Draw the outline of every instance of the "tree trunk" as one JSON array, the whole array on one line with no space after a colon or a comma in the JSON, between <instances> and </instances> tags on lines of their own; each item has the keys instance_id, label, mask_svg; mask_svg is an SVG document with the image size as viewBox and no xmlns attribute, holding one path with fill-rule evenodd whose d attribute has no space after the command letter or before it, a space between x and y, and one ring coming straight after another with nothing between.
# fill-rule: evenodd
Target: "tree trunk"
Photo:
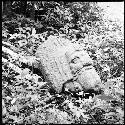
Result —
<instances>
[{"instance_id":1,"label":"tree trunk","mask_svg":"<svg viewBox=\"0 0 125 125\"><path fill-rule=\"evenodd\" d=\"M26 16L27 5L27 1L21 1L21 13Z\"/></svg>"},{"instance_id":2,"label":"tree trunk","mask_svg":"<svg viewBox=\"0 0 125 125\"><path fill-rule=\"evenodd\" d=\"M34 20L35 20L35 6L34 8L35 1L32 1L31 4L32 4L32 8L30 14L30 18Z\"/></svg>"},{"instance_id":3,"label":"tree trunk","mask_svg":"<svg viewBox=\"0 0 125 125\"><path fill-rule=\"evenodd\" d=\"M2 14L7 15L11 15L11 11L12 13L11 8L11 1L2 1Z\"/></svg>"}]
</instances>

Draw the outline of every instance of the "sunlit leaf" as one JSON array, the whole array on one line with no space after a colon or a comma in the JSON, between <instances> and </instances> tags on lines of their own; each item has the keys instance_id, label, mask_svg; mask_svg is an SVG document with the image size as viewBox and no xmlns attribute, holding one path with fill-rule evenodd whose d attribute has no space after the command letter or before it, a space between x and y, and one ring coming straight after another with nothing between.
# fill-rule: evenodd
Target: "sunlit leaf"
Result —
<instances>
[{"instance_id":1,"label":"sunlit leaf","mask_svg":"<svg viewBox=\"0 0 125 125\"><path fill-rule=\"evenodd\" d=\"M21 77L25 77L26 75L30 73L30 70L27 68L26 68L22 70Z\"/></svg>"},{"instance_id":2,"label":"sunlit leaf","mask_svg":"<svg viewBox=\"0 0 125 125\"><path fill-rule=\"evenodd\" d=\"M36 33L36 31L34 27L32 30L32 35L35 35Z\"/></svg>"},{"instance_id":3,"label":"sunlit leaf","mask_svg":"<svg viewBox=\"0 0 125 125\"><path fill-rule=\"evenodd\" d=\"M14 104L15 103L17 99L16 98L12 98L14 99L11 101L11 104Z\"/></svg>"},{"instance_id":4,"label":"sunlit leaf","mask_svg":"<svg viewBox=\"0 0 125 125\"><path fill-rule=\"evenodd\" d=\"M124 116L124 110L122 110L119 106L116 110L116 112L118 112L123 118Z\"/></svg>"}]
</instances>

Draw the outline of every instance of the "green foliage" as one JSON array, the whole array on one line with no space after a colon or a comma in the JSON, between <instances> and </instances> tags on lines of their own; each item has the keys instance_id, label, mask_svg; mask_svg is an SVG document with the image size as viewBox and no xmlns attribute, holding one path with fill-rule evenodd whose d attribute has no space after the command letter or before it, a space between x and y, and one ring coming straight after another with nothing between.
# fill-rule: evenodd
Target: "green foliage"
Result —
<instances>
[{"instance_id":1,"label":"green foliage","mask_svg":"<svg viewBox=\"0 0 125 125\"><path fill-rule=\"evenodd\" d=\"M2 17L2 47L5 46L11 45L9 49L20 55L27 56L27 58L31 64L25 65L19 60L14 61L14 54L12 57L8 54L2 51L2 57L7 59L8 61L22 69L22 73L18 73L10 67L8 62L6 63L2 61L2 123L26 123L30 124L35 123L39 124L50 123L65 123L69 124L73 123L88 124L124 124L124 41L122 28L123 26L116 21L107 20L103 20L101 13L101 9L95 3L87 2L52 2L42 1L34 3L40 8L47 11L43 15L44 21L36 22L35 21L25 17L24 15L14 14L13 18L6 18L6 15ZM89 98L85 98L81 97L76 98L72 95L60 94L56 94L54 95L50 93L50 86L43 80L38 77L35 73L34 67L32 63L34 59L29 57L35 54L37 47L45 41L49 35L54 35L65 36L73 42L79 43L86 50L94 61L94 65L101 78L104 87L103 91L103 95L89 96ZM32 5L29 1L27 7L27 12L29 12ZM20 8L20 2L16 0L15 4L18 4L17 8Z\"/></svg>"},{"instance_id":2,"label":"green foliage","mask_svg":"<svg viewBox=\"0 0 125 125\"><path fill-rule=\"evenodd\" d=\"M96 4L97 3L91 2L59 2L49 1L51 2L43 1L38 1L34 2L28 1L27 3L23 1L15 1L10 5L12 5L11 10L16 13L18 14L22 14L26 17L30 17L31 14L29 13L32 13L32 9L33 7L36 12L34 16L36 21L39 20L41 25L42 25L42 29L44 27L52 27L59 30L61 28L68 26L68 30L70 28L81 30L79 29L85 29L85 26L82 24L87 24L88 26L88 22L95 22L99 20L101 20L101 18L100 13L99 15L100 10ZM25 8L26 13L22 12L25 11L21 8ZM82 32L86 32L87 34L87 30Z\"/></svg>"}]
</instances>

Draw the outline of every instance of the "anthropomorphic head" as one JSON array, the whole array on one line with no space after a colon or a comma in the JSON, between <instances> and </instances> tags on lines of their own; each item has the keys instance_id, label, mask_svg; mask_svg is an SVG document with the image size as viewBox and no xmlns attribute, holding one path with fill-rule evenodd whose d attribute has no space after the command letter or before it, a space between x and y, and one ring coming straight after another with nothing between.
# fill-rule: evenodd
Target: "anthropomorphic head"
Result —
<instances>
[{"instance_id":1,"label":"anthropomorphic head","mask_svg":"<svg viewBox=\"0 0 125 125\"><path fill-rule=\"evenodd\" d=\"M78 49L71 52L66 51L68 52L66 53L68 60L71 71L74 77L75 76L77 77L76 81L82 85L83 89L97 89L99 86L101 82L100 78L98 74L94 68L93 66L93 62L92 60L86 51L82 50L78 50Z\"/></svg>"}]
</instances>

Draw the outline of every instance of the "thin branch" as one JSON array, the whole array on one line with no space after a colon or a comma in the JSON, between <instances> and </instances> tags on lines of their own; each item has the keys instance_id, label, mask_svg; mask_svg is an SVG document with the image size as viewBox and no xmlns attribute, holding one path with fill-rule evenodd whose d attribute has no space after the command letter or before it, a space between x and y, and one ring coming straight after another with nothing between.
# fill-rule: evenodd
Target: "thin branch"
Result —
<instances>
[{"instance_id":1,"label":"thin branch","mask_svg":"<svg viewBox=\"0 0 125 125\"><path fill-rule=\"evenodd\" d=\"M19 73L19 75L22 71L22 69L15 65L11 63L6 59L2 57L2 61L3 63L7 63L10 68L14 70L14 71Z\"/></svg>"}]
</instances>

